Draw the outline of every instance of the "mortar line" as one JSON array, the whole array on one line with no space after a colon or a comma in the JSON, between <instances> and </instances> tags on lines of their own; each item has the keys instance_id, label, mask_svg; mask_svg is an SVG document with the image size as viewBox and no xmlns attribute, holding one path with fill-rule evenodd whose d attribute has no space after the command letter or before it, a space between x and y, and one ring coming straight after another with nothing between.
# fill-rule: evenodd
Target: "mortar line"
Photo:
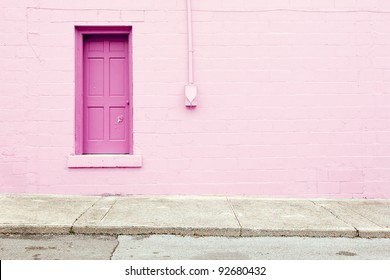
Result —
<instances>
[{"instance_id":1,"label":"mortar line","mask_svg":"<svg viewBox=\"0 0 390 280\"><path fill-rule=\"evenodd\" d=\"M232 206L230 199L229 201L228 197L225 197L228 203L228 204L232 211L239 225L240 229L239 233L239 237L242 237L242 228L243 228L234 209L233 204Z\"/></svg>"},{"instance_id":2,"label":"mortar line","mask_svg":"<svg viewBox=\"0 0 390 280\"><path fill-rule=\"evenodd\" d=\"M79 8L81 9L73 8L50 8L40 7L36 7L28 6L30 7L26 7L26 9L34 10L53 11L93 11L97 11L96 9L92 8ZM131 9L113 8L106 8L101 10L108 11L122 11L141 12L145 13L146 10L144 9ZM153 10L152 10L150 11L155 11Z\"/></svg>"},{"instance_id":3,"label":"mortar line","mask_svg":"<svg viewBox=\"0 0 390 280\"><path fill-rule=\"evenodd\" d=\"M356 237L360 237L360 233L358 229L353 225L344 220L339 217L329 209L324 206L316 204L313 200L309 200L316 206L318 206L322 208L333 215L336 218L346 224L353 227L355 229L356 233Z\"/></svg>"},{"instance_id":4,"label":"mortar line","mask_svg":"<svg viewBox=\"0 0 390 280\"><path fill-rule=\"evenodd\" d=\"M258 13L281 12L286 12L309 13L335 14L340 13L362 13L385 14L389 14L390 10L357 9L353 10L343 9L345 10L337 9L332 10L298 9L284 9L280 8L270 9L246 9L239 10L217 9L213 10L209 9L201 9L193 9L194 12L204 12L227 13ZM41 10L46 11L80 11L96 11L96 9L90 8L83 8L79 9L71 8L48 8L42 7L28 6L27 9ZM156 11L153 9L137 9L133 10L129 9L113 8L105 8L104 11L134 11L139 12ZM176 9L173 11L185 11L185 9Z\"/></svg>"}]
</instances>

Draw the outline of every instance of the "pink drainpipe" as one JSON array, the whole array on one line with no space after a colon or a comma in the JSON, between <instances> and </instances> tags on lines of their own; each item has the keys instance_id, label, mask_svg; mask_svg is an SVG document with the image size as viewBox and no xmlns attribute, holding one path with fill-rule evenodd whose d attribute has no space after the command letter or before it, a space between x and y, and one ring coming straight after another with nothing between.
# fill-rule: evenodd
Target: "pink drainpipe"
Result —
<instances>
[{"instance_id":1,"label":"pink drainpipe","mask_svg":"<svg viewBox=\"0 0 390 280\"><path fill-rule=\"evenodd\" d=\"M187 0L187 18L188 38L188 82L189 84L193 84L193 43L192 24L192 17L191 4L191 0Z\"/></svg>"},{"instance_id":2,"label":"pink drainpipe","mask_svg":"<svg viewBox=\"0 0 390 280\"><path fill-rule=\"evenodd\" d=\"M197 104L196 95L197 97L197 89L195 85L194 86L193 73L193 44L192 21L191 0L187 0L187 18L188 40L188 83L185 87L185 105L189 107L195 107Z\"/></svg>"}]
</instances>

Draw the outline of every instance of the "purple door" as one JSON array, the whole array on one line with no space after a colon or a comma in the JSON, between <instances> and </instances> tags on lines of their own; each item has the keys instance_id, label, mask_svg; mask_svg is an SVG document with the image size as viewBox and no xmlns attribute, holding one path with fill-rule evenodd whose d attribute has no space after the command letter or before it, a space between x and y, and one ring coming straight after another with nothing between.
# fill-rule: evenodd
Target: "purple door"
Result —
<instances>
[{"instance_id":1,"label":"purple door","mask_svg":"<svg viewBox=\"0 0 390 280\"><path fill-rule=\"evenodd\" d=\"M84 37L83 86L83 149L85 154L127 154L130 150L129 136L130 112L131 105L129 95L129 64L128 37L121 35L89 35Z\"/></svg>"}]
</instances>

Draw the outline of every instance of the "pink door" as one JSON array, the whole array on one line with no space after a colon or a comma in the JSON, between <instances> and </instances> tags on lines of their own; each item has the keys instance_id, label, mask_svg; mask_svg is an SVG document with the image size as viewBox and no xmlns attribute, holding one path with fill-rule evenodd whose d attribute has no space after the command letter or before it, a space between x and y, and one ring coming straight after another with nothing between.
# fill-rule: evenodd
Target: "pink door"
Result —
<instances>
[{"instance_id":1,"label":"pink door","mask_svg":"<svg viewBox=\"0 0 390 280\"><path fill-rule=\"evenodd\" d=\"M83 150L85 154L114 154L129 153L130 149L130 145L129 141L130 137L130 109L131 107L129 95L129 64L128 37L123 35L84 35L83 88Z\"/></svg>"}]
</instances>

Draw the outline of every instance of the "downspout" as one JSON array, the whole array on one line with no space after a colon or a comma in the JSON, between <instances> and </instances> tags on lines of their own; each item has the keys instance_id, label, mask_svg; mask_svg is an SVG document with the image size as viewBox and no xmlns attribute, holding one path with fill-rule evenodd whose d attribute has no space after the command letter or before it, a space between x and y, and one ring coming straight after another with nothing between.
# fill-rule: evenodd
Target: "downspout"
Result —
<instances>
[{"instance_id":1,"label":"downspout","mask_svg":"<svg viewBox=\"0 0 390 280\"><path fill-rule=\"evenodd\" d=\"M193 71L193 54L194 52L193 47L193 43L192 20L192 13L191 0L187 0L187 18L188 52L188 82L186 86L185 87L185 105L188 107L194 107L198 104L196 99L197 95L197 89L195 85L194 86Z\"/></svg>"},{"instance_id":2,"label":"downspout","mask_svg":"<svg viewBox=\"0 0 390 280\"><path fill-rule=\"evenodd\" d=\"M193 83L193 42L192 23L192 13L191 8L192 10L191 4L191 0L187 0L187 21L188 41L188 84L192 85Z\"/></svg>"}]
</instances>

